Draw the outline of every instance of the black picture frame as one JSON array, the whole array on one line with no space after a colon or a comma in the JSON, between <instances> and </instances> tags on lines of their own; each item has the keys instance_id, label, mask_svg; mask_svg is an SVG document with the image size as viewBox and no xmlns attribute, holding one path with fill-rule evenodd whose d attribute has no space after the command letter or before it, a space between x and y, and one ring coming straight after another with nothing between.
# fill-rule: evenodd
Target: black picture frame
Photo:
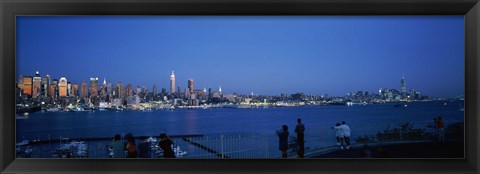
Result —
<instances>
[{"instance_id":1,"label":"black picture frame","mask_svg":"<svg viewBox=\"0 0 480 174\"><path fill-rule=\"evenodd\" d=\"M1 39L0 80L0 169L1 173L113 173L117 172L138 173L297 173L348 173L352 172L365 173L423 173L427 172L442 173L478 173L480 164L479 137L479 96L480 20L480 5L478 0L320 0L100 0L96 1L90 0L0 0L1 21L0 26ZM312 159L226 159L216 160L176 159L169 160L95 159L15 159L15 100L14 96L15 86L15 19L16 15L465 15L465 159Z\"/></svg>"}]
</instances>

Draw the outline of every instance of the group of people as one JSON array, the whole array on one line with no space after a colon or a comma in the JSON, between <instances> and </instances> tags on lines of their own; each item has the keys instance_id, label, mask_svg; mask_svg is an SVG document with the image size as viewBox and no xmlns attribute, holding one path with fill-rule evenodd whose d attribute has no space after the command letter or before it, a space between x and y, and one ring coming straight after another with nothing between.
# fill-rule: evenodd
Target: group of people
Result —
<instances>
[{"instance_id":1,"label":"group of people","mask_svg":"<svg viewBox=\"0 0 480 174\"><path fill-rule=\"evenodd\" d=\"M350 140L351 130L349 126L347 125L345 121L342 121L342 123L337 123L336 126L332 127L335 131L336 134L337 144L343 151L344 147L344 143L343 143L345 140L346 149L350 149ZM298 158L304 158L304 144L305 142L304 137L305 127L302 122L302 121L299 117L297 120L297 124L295 128L296 137L296 141L298 149L297 154L298 152ZM276 131L276 133L279 138L279 150L280 150L282 154L282 158L287 158L287 152L289 144L288 140L289 136L288 127L287 125L282 125L282 128Z\"/></svg>"},{"instance_id":2,"label":"group of people","mask_svg":"<svg viewBox=\"0 0 480 174\"><path fill-rule=\"evenodd\" d=\"M113 141L110 145L110 147L113 151L113 158L150 158L151 156L150 147L150 143L146 141L146 137L140 137L141 142L138 146L138 149L133 135L129 134L125 135L126 142L121 140L121 136L117 133L114 137ZM174 152L171 146L172 146L173 142L166 134L162 133L159 137L160 137L160 141L159 141L158 145L163 151L163 158L175 158Z\"/></svg>"},{"instance_id":3,"label":"group of people","mask_svg":"<svg viewBox=\"0 0 480 174\"><path fill-rule=\"evenodd\" d=\"M350 138L351 130L349 126L347 125L345 121L342 121L342 124L338 123L333 127L331 128L335 129L335 132L337 141L337 145L340 146L340 149L344 150L344 143L343 143L345 140L346 149L350 149Z\"/></svg>"},{"instance_id":4,"label":"group of people","mask_svg":"<svg viewBox=\"0 0 480 174\"><path fill-rule=\"evenodd\" d=\"M445 142L445 136L444 121L440 115L438 118L434 118L434 129L436 140L439 142Z\"/></svg>"},{"instance_id":5,"label":"group of people","mask_svg":"<svg viewBox=\"0 0 480 174\"><path fill-rule=\"evenodd\" d=\"M282 125L282 129L276 131L276 133L279 138L279 149L282 153L282 158L287 158L287 154L288 146L289 145L288 140L289 134L287 125ZM303 158L304 156L304 135L305 127L302 123L300 118L297 119L297 124L295 128L295 132L297 135L296 143L298 144L298 158Z\"/></svg>"}]
</instances>

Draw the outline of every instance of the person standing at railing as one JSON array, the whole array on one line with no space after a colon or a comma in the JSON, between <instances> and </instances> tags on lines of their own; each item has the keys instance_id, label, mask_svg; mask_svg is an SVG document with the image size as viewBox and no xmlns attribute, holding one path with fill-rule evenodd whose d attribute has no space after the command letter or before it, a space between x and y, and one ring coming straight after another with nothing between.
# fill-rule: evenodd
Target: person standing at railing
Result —
<instances>
[{"instance_id":1,"label":"person standing at railing","mask_svg":"<svg viewBox=\"0 0 480 174\"><path fill-rule=\"evenodd\" d=\"M139 149L138 147L139 153L139 158L148 158L152 157L150 155L150 143L146 141L146 138L144 137L140 137L141 143L139 145Z\"/></svg>"},{"instance_id":2,"label":"person standing at railing","mask_svg":"<svg viewBox=\"0 0 480 174\"><path fill-rule=\"evenodd\" d=\"M347 125L345 121L342 121L342 123L341 127L343 131L344 137L345 142L347 146L346 145L346 149L350 149L350 138L351 130L349 126Z\"/></svg>"},{"instance_id":3,"label":"person standing at railing","mask_svg":"<svg viewBox=\"0 0 480 174\"><path fill-rule=\"evenodd\" d=\"M160 146L163 151L163 157L166 158L174 158L176 157L172 148L173 142L165 133L161 133L163 134L160 134L160 139L161 139L158 145Z\"/></svg>"},{"instance_id":4,"label":"person standing at railing","mask_svg":"<svg viewBox=\"0 0 480 174\"><path fill-rule=\"evenodd\" d=\"M121 141L121 136L118 134L116 134L114 138L112 143L110 144L110 148L114 149L113 150L113 158L125 158L125 145L123 141Z\"/></svg>"},{"instance_id":5,"label":"person standing at railing","mask_svg":"<svg viewBox=\"0 0 480 174\"><path fill-rule=\"evenodd\" d=\"M340 123L337 123L335 127L333 127L331 128L336 130L335 131L337 141L337 145L339 145L341 150L345 149L343 147L343 136L344 138L343 128L342 128Z\"/></svg>"},{"instance_id":6,"label":"person standing at railing","mask_svg":"<svg viewBox=\"0 0 480 174\"><path fill-rule=\"evenodd\" d=\"M134 137L133 138L133 134L132 136L128 136L127 141L126 149L127 151L127 158L137 158L138 154L137 156L137 149Z\"/></svg>"},{"instance_id":7,"label":"person standing at railing","mask_svg":"<svg viewBox=\"0 0 480 174\"><path fill-rule=\"evenodd\" d=\"M297 135L297 143L299 148L298 151L298 158L303 158L304 156L304 136L305 126L301 123L301 119L299 117L297 120L297 124L295 130L295 131Z\"/></svg>"},{"instance_id":8,"label":"person standing at railing","mask_svg":"<svg viewBox=\"0 0 480 174\"><path fill-rule=\"evenodd\" d=\"M438 134L438 138L440 142L445 142L445 137L444 133L445 135L444 125L444 121L441 116L439 116L437 122Z\"/></svg>"},{"instance_id":9,"label":"person standing at railing","mask_svg":"<svg viewBox=\"0 0 480 174\"><path fill-rule=\"evenodd\" d=\"M282 153L282 158L287 158L288 142L289 133L288 130L288 126L286 125L282 125L282 129L277 130L276 133L279 138L279 149Z\"/></svg>"}]
</instances>

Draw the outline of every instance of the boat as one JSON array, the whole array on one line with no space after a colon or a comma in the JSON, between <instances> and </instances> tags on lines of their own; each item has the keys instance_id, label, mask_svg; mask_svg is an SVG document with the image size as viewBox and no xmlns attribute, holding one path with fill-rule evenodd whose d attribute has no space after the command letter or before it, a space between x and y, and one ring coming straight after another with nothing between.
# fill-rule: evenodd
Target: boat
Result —
<instances>
[{"instance_id":1,"label":"boat","mask_svg":"<svg viewBox=\"0 0 480 174\"><path fill-rule=\"evenodd\" d=\"M21 146L28 145L29 144L29 140L24 140L18 143L16 143L16 146Z\"/></svg>"},{"instance_id":2,"label":"boat","mask_svg":"<svg viewBox=\"0 0 480 174\"><path fill-rule=\"evenodd\" d=\"M19 119L28 119L28 114L26 115L16 115L16 117L14 118Z\"/></svg>"},{"instance_id":3,"label":"boat","mask_svg":"<svg viewBox=\"0 0 480 174\"><path fill-rule=\"evenodd\" d=\"M346 102L340 101L335 101L327 103L330 105L341 105L345 106L346 104Z\"/></svg>"},{"instance_id":4,"label":"boat","mask_svg":"<svg viewBox=\"0 0 480 174\"><path fill-rule=\"evenodd\" d=\"M146 112L152 112L152 109L150 108L146 108L148 109L144 109L141 111Z\"/></svg>"},{"instance_id":5,"label":"boat","mask_svg":"<svg viewBox=\"0 0 480 174\"><path fill-rule=\"evenodd\" d=\"M398 103L393 106L396 108L401 108L406 107L409 105L401 103Z\"/></svg>"},{"instance_id":6,"label":"boat","mask_svg":"<svg viewBox=\"0 0 480 174\"><path fill-rule=\"evenodd\" d=\"M49 112L56 112L60 110L59 108L50 108L46 110Z\"/></svg>"},{"instance_id":7,"label":"boat","mask_svg":"<svg viewBox=\"0 0 480 174\"><path fill-rule=\"evenodd\" d=\"M174 152L177 158L178 157L182 157L186 155L188 153L186 151L182 151L178 145L177 147L173 148Z\"/></svg>"},{"instance_id":8,"label":"boat","mask_svg":"<svg viewBox=\"0 0 480 174\"><path fill-rule=\"evenodd\" d=\"M55 158L87 158L88 156L88 145L83 141L78 141L80 142L74 141L72 141L72 142L64 144L62 144L53 151L51 155Z\"/></svg>"}]
</instances>

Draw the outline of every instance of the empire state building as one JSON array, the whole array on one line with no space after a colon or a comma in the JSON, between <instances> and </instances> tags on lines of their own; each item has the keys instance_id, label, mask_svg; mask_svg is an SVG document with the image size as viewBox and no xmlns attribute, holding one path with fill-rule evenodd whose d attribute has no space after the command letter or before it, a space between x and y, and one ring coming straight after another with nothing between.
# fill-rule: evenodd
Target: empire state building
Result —
<instances>
[{"instance_id":1,"label":"empire state building","mask_svg":"<svg viewBox=\"0 0 480 174\"><path fill-rule=\"evenodd\" d=\"M174 72L172 69L172 73L170 77L170 89L171 93L175 93L175 77Z\"/></svg>"}]
</instances>

